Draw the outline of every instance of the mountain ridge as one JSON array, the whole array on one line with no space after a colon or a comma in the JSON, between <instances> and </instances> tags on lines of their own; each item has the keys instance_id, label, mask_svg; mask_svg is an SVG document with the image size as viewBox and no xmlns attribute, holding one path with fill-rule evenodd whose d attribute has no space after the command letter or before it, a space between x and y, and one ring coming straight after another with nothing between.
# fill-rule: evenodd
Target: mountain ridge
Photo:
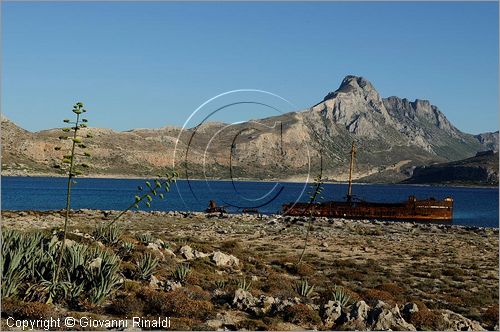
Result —
<instances>
[{"instance_id":1,"label":"mountain ridge","mask_svg":"<svg viewBox=\"0 0 500 332\"><path fill-rule=\"evenodd\" d=\"M396 182L409 178L416 167L438 162L444 162L462 159L473 156L478 152L496 147L498 151L498 132L473 135L462 132L455 127L438 108L427 100L419 99L412 101L394 96L382 98L371 82L362 77L350 75L344 78L338 89L325 95L322 101L309 108L259 120L260 123L246 122L229 126L221 123L207 123L200 127L185 129L168 125L157 129L134 129L124 132L119 132L109 129L91 128L95 137L88 142L94 156L90 173L95 175L118 174L130 176L144 176L172 166L175 158L175 168L191 177L227 178L232 175L237 178L272 179L303 179L319 170L319 154L323 155L323 169L325 179L343 181L347 176L350 145L354 141L358 150L354 177L362 181ZM2 116L2 142L3 147L2 174L29 174L40 173L55 174L53 167L63 153L52 150L58 143L59 130L51 129L32 133L24 130ZM275 123L281 123L283 130L279 131Z\"/></svg>"}]
</instances>

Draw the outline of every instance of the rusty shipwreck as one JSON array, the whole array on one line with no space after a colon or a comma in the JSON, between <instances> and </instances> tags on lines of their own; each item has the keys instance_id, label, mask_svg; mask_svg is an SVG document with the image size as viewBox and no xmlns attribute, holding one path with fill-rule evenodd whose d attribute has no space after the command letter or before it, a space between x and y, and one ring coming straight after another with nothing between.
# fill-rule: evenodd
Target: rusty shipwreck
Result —
<instances>
[{"instance_id":1,"label":"rusty shipwreck","mask_svg":"<svg viewBox=\"0 0 500 332\"><path fill-rule=\"evenodd\" d=\"M349 178L348 190L345 201L330 201L318 203L291 203L282 205L282 214L292 216L313 216L332 217L352 219L381 219L392 220L425 221L451 222L453 214L453 200L450 196L442 200L436 200L435 198L419 199L412 195L405 201L394 203L385 203L369 202L354 198L352 194L352 176L355 151L355 147L353 142L351 150L351 154Z\"/></svg>"}]
</instances>

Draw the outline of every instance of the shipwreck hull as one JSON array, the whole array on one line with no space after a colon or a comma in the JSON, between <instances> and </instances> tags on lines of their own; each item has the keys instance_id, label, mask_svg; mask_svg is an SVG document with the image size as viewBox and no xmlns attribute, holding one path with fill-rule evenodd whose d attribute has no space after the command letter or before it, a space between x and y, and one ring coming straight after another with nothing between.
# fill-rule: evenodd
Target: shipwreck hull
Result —
<instances>
[{"instance_id":1,"label":"shipwreck hull","mask_svg":"<svg viewBox=\"0 0 500 332\"><path fill-rule=\"evenodd\" d=\"M453 199L449 198L439 201L434 199L422 200L417 200L411 195L408 201L399 203L377 203L360 201L358 202L337 202L333 201L313 204L303 203L292 203L283 205L282 209L283 215L296 216L311 216L356 219L379 219L402 220L452 222Z\"/></svg>"}]
</instances>

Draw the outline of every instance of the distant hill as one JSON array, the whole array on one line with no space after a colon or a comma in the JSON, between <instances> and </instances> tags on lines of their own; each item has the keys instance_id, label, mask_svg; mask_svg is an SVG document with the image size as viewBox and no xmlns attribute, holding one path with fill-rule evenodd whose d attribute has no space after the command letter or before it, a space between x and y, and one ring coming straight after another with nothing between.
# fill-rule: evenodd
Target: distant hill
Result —
<instances>
[{"instance_id":1,"label":"distant hill","mask_svg":"<svg viewBox=\"0 0 500 332\"><path fill-rule=\"evenodd\" d=\"M428 166L418 167L414 170L412 177L404 182L406 183L435 184L462 184L485 185L499 185L499 179L498 175L499 167L499 156L498 152L491 151L480 152L474 157L469 158L453 162L437 164Z\"/></svg>"},{"instance_id":2,"label":"distant hill","mask_svg":"<svg viewBox=\"0 0 500 332\"><path fill-rule=\"evenodd\" d=\"M413 169L418 166L454 161L474 156L478 152L498 147L498 132L473 135L462 132L451 124L439 109L426 100L411 101L397 97L382 98L371 83L363 77L347 76L336 90L327 94L320 102L308 109L268 118L231 125L220 123L207 123L183 131L179 128L170 126L157 129L137 129L125 132L116 132L110 129L89 128L94 137L86 142L92 153L90 176L153 176L174 164L183 177L186 171L192 177L229 178L231 174L229 166L231 161L233 177L241 179L269 179L305 180L308 174L315 175L319 168L320 151L323 156L324 178L334 181L347 180L351 142L355 142L357 150L354 177L357 181L374 182L399 182L411 176ZM65 151L55 151L54 147L61 144L58 138L61 130L53 129L32 133L20 128L2 116L2 174L32 175L37 174L57 174L53 166L58 163ZM92 113L88 112L89 119L92 124Z\"/></svg>"}]
</instances>

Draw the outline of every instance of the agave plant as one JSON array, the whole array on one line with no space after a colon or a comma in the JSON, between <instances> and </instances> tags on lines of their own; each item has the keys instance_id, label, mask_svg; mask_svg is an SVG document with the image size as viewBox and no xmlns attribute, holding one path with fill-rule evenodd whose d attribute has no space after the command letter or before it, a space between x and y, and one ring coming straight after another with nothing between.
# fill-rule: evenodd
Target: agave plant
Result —
<instances>
[{"instance_id":1,"label":"agave plant","mask_svg":"<svg viewBox=\"0 0 500 332\"><path fill-rule=\"evenodd\" d=\"M120 251L122 255L128 255L133 251L135 247L134 243L126 241L123 241L121 244L121 246Z\"/></svg>"},{"instance_id":2,"label":"agave plant","mask_svg":"<svg viewBox=\"0 0 500 332\"><path fill-rule=\"evenodd\" d=\"M137 275L138 279L143 280L149 280L149 279L153 273L159 262L159 259L154 256L154 255L150 253L146 253L141 256L141 258L136 263L138 270Z\"/></svg>"},{"instance_id":3,"label":"agave plant","mask_svg":"<svg viewBox=\"0 0 500 332\"><path fill-rule=\"evenodd\" d=\"M301 296L307 298L308 298L313 295L314 289L314 285L309 285L307 279L302 279L301 281L296 283L295 288L296 292Z\"/></svg>"},{"instance_id":4,"label":"agave plant","mask_svg":"<svg viewBox=\"0 0 500 332\"><path fill-rule=\"evenodd\" d=\"M112 245L117 244L119 240L121 235L123 234L123 230L119 227L115 225L109 226L100 225L94 230L93 234L95 239L104 243L104 244L108 244Z\"/></svg>"},{"instance_id":5,"label":"agave plant","mask_svg":"<svg viewBox=\"0 0 500 332\"><path fill-rule=\"evenodd\" d=\"M154 238L151 234L147 233L144 233L140 234L136 234L136 236L135 236L138 241L145 245L150 244L148 243L154 242Z\"/></svg>"},{"instance_id":6,"label":"agave plant","mask_svg":"<svg viewBox=\"0 0 500 332\"><path fill-rule=\"evenodd\" d=\"M31 271L29 279L36 281L53 279L54 277L57 266L57 257L61 244L56 234L51 235L53 236L44 236L40 241L37 246L38 249L33 252L34 256L31 264Z\"/></svg>"},{"instance_id":7,"label":"agave plant","mask_svg":"<svg viewBox=\"0 0 500 332\"><path fill-rule=\"evenodd\" d=\"M2 292L2 296L6 297L18 294L20 286L22 286L26 280L34 279L34 274L36 270L33 269L37 257L42 249L42 245L44 238L41 233L23 233L14 230L2 229L2 284L1 288Z\"/></svg>"},{"instance_id":8,"label":"agave plant","mask_svg":"<svg viewBox=\"0 0 500 332\"><path fill-rule=\"evenodd\" d=\"M347 307L351 301L351 298L344 288L340 286L334 285L334 287L332 291L332 301L337 301L340 303L341 307Z\"/></svg>"},{"instance_id":9,"label":"agave plant","mask_svg":"<svg viewBox=\"0 0 500 332\"><path fill-rule=\"evenodd\" d=\"M225 289L227 282L226 280L216 280L215 283L216 288L219 289Z\"/></svg>"},{"instance_id":10,"label":"agave plant","mask_svg":"<svg viewBox=\"0 0 500 332\"><path fill-rule=\"evenodd\" d=\"M66 278L71 284L71 298L77 298L84 289L87 281L88 276L84 268L89 264L89 250L88 246L80 244L74 244L71 246L69 246L65 252L63 260L64 264L63 266L66 273Z\"/></svg>"},{"instance_id":11,"label":"agave plant","mask_svg":"<svg viewBox=\"0 0 500 332\"><path fill-rule=\"evenodd\" d=\"M174 275L175 279L180 282L183 283L186 281L187 277L191 272L191 268L190 268L189 264L184 263L182 264L177 265Z\"/></svg>"},{"instance_id":12,"label":"agave plant","mask_svg":"<svg viewBox=\"0 0 500 332\"><path fill-rule=\"evenodd\" d=\"M86 274L87 278L86 282L89 294L89 299L92 303L99 304L111 293L114 288L122 282L122 278L119 274L120 261L119 257L114 254L96 248L92 248L91 252L94 252L89 257L95 257L90 264L87 265L86 270Z\"/></svg>"},{"instance_id":13,"label":"agave plant","mask_svg":"<svg viewBox=\"0 0 500 332\"><path fill-rule=\"evenodd\" d=\"M70 282L64 281L47 280L43 280L39 282L30 286L27 290L25 299L32 300L30 301L37 300L43 302L49 303L58 302L63 300L67 298L69 293L72 286Z\"/></svg>"},{"instance_id":14,"label":"agave plant","mask_svg":"<svg viewBox=\"0 0 500 332\"><path fill-rule=\"evenodd\" d=\"M237 281L237 288L245 291L249 291L251 287L252 283L251 281L247 282L246 278L243 278Z\"/></svg>"}]
</instances>

